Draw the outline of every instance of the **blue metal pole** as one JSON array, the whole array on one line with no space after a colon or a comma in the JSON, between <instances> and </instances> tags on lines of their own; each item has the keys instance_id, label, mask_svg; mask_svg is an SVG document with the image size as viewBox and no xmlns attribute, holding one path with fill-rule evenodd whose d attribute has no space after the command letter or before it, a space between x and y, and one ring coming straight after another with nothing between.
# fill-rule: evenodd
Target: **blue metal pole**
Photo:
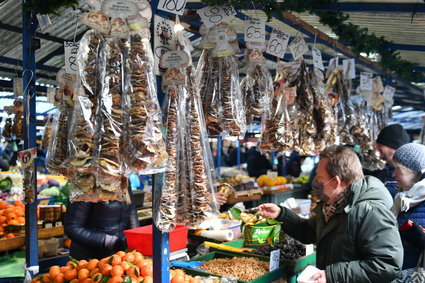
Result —
<instances>
[{"instance_id":1,"label":"blue metal pole","mask_svg":"<svg viewBox=\"0 0 425 283\"><path fill-rule=\"evenodd\" d=\"M220 136L218 137L217 138L217 143L216 164L217 175L217 179L221 179L221 174L220 170L221 164L221 160L222 142L222 137Z\"/></svg>"},{"instance_id":2,"label":"blue metal pole","mask_svg":"<svg viewBox=\"0 0 425 283\"><path fill-rule=\"evenodd\" d=\"M169 247L169 233L163 233L157 229L155 224L153 222L153 281L156 283L170 283L170 267L169 256L170 252ZM159 3L159 0L152 0L151 5L153 16L157 15L168 19L168 13L156 9ZM161 86L162 77L157 75L157 92L159 101L162 103L165 95L162 91ZM159 181L160 177L163 181L163 174L152 175L152 188L155 187L155 183ZM157 217L156 216L158 212L158 205L153 205L153 217ZM154 34L155 29L154 24L154 19L152 19L151 24L151 34L153 38ZM153 193L152 198L153 204L155 203L155 198L159 197ZM154 49L153 44L154 40L152 40L152 49ZM151 191L154 192L154 189Z\"/></svg>"},{"instance_id":3,"label":"blue metal pole","mask_svg":"<svg viewBox=\"0 0 425 283\"><path fill-rule=\"evenodd\" d=\"M271 153L271 161L272 165L274 165L275 157L276 157L276 153L277 152L273 151Z\"/></svg>"},{"instance_id":4,"label":"blue metal pole","mask_svg":"<svg viewBox=\"0 0 425 283\"><path fill-rule=\"evenodd\" d=\"M22 11L23 29L22 37L23 41L23 85L24 87L28 86L26 93L24 93L24 149L32 148L36 146L36 92L35 55L35 51L32 47L32 38L34 38L38 23L35 15L30 12ZM35 194L35 198L33 202L26 204L25 209L25 230L26 236L25 240L26 252L26 263L27 267L34 267L35 271L30 271L32 276L37 273L38 265L38 252L37 229L37 194ZM35 191L37 187L36 176L36 171L34 165L33 179L32 181Z\"/></svg>"},{"instance_id":5,"label":"blue metal pole","mask_svg":"<svg viewBox=\"0 0 425 283\"><path fill-rule=\"evenodd\" d=\"M238 137L237 142L237 167L240 168L241 160L241 151L240 140Z\"/></svg>"}]
</instances>

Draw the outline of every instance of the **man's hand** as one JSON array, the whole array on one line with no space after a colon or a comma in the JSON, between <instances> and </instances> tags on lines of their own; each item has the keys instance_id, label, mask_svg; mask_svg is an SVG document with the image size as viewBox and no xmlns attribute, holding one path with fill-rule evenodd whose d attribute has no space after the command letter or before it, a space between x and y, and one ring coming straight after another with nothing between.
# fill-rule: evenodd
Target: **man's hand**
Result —
<instances>
[{"instance_id":1,"label":"man's hand","mask_svg":"<svg viewBox=\"0 0 425 283\"><path fill-rule=\"evenodd\" d=\"M321 270L319 271L310 278L310 280L312 280L317 283L324 283L328 282L326 280L326 274L324 270Z\"/></svg>"},{"instance_id":2,"label":"man's hand","mask_svg":"<svg viewBox=\"0 0 425 283\"><path fill-rule=\"evenodd\" d=\"M220 206L226 203L227 199L227 198L224 193L220 192L216 192L218 193L215 193L215 197L217 201Z\"/></svg>"},{"instance_id":3,"label":"man's hand","mask_svg":"<svg viewBox=\"0 0 425 283\"><path fill-rule=\"evenodd\" d=\"M267 218L274 219L278 217L281 211L281 208L278 206L274 204L270 203L265 203L267 204L263 204L258 207L258 211L260 215Z\"/></svg>"}]
</instances>

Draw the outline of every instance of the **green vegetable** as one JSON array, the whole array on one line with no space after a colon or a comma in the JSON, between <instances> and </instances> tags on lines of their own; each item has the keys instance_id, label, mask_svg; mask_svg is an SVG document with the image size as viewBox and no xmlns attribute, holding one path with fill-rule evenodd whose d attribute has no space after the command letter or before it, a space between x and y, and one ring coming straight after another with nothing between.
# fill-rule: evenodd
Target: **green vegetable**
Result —
<instances>
[{"instance_id":1,"label":"green vegetable","mask_svg":"<svg viewBox=\"0 0 425 283\"><path fill-rule=\"evenodd\" d=\"M11 187L12 189L13 184L12 179L10 177L6 177L1 180L0 181L0 191L10 191Z\"/></svg>"},{"instance_id":2,"label":"green vegetable","mask_svg":"<svg viewBox=\"0 0 425 283\"><path fill-rule=\"evenodd\" d=\"M59 188L59 187L54 186L52 187L51 187L47 189L43 189L40 193L40 194L48 196L60 196L61 192Z\"/></svg>"},{"instance_id":3,"label":"green vegetable","mask_svg":"<svg viewBox=\"0 0 425 283\"><path fill-rule=\"evenodd\" d=\"M229 212L231 214L232 218L236 220L240 220L241 222L242 218L241 220L241 215L242 211L239 209L234 207L230 209Z\"/></svg>"}]
</instances>

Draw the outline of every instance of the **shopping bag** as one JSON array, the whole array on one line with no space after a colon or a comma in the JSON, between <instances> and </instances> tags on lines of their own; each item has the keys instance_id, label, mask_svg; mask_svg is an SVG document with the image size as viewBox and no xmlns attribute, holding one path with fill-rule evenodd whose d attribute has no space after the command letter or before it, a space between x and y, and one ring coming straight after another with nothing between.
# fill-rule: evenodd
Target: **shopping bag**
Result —
<instances>
[{"instance_id":1,"label":"shopping bag","mask_svg":"<svg viewBox=\"0 0 425 283\"><path fill-rule=\"evenodd\" d=\"M419 257L418 263L416 267L403 270L401 278L398 279L397 282L402 283L421 283L425 282L425 267L424 252L423 250L421 254ZM419 265L422 263L422 266Z\"/></svg>"}]
</instances>

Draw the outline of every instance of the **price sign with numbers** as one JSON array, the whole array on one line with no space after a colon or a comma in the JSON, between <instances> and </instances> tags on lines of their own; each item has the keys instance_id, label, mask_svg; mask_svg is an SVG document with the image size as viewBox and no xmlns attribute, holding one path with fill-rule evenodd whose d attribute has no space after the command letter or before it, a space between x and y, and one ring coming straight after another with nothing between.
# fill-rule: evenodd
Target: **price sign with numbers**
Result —
<instances>
[{"instance_id":1,"label":"price sign with numbers","mask_svg":"<svg viewBox=\"0 0 425 283\"><path fill-rule=\"evenodd\" d=\"M315 47L312 48L313 61L314 67L323 71L324 70L324 66L323 64L321 51Z\"/></svg>"},{"instance_id":2,"label":"price sign with numbers","mask_svg":"<svg viewBox=\"0 0 425 283\"><path fill-rule=\"evenodd\" d=\"M290 34L286 32L278 30L279 29L273 29L271 33L270 37L266 51L269 54L283 59L285 54L288 43L289 42Z\"/></svg>"},{"instance_id":3,"label":"price sign with numbers","mask_svg":"<svg viewBox=\"0 0 425 283\"><path fill-rule=\"evenodd\" d=\"M179 15L183 15L184 9L186 4L186 0L160 0L157 8L164 11Z\"/></svg>"},{"instance_id":4,"label":"price sign with numbers","mask_svg":"<svg viewBox=\"0 0 425 283\"><path fill-rule=\"evenodd\" d=\"M372 73L362 72L360 75L360 89L364 91L372 91L373 89L373 75Z\"/></svg>"},{"instance_id":5,"label":"price sign with numbers","mask_svg":"<svg viewBox=\"0 0 425 283\"><path fill-rule=\"evenodd\" d=\"M297 60L303 56L308 50L308 46L305 41L303 37L299 36L298 36L290 43L289 48L293 56L294 60Z\"/></svg>"},{"instance_id":6,"label":"price sign with numbers","mask_svg":"<svg viewBox=\"0 0 425 283\"><path fill-rule=\"evenodd\" d=\"M221 6L208 6L198 10L197 12L200 16L202 21L208 28L220 23L232 17L237 13L231 5L223 5Z\"/></svg>"},{"instance_id":7,"label":"price sign with numbers","mask_svg":"<svg viewBox=\"0 0 425 283\"><path fill-rule=\"evenodd\" d=\"M245 20L245 29L244 40L247 42L260 42L260 43L265 41L265 21L260 19L250 18Z\"/></svg>"},{"instance_id":8,"label":"price sign with numbers","mask_svg":"<svg viewBox=\"0 0 425 283\"><path fill-rule=\"evenodd\" d=\"M79 44L78 42L64 42L65 58L65 72L68 74L76 74L78 70L77 61L77 56L78 52Z\"/></svg>"},{"instance_id":9,"label":"price sign with numbers","mask_svg":"<svg viewBox=\"0 0 425 283\"><path fill-rule=\"evenodd\" d=\"M279 249L272 251L270 254L270 272L274 270L279 268L280 256L280 249Z\"/></svg>"}]
</instances>

